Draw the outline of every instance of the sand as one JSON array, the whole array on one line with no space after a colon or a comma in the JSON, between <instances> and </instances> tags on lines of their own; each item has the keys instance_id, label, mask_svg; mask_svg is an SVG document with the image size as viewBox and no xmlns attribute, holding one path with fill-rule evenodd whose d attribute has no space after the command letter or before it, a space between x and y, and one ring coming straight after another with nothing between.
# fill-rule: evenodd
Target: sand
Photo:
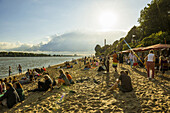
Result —
<instances>
[{"instance_id":1,"label":"sand","mask_svg":"<svg viewBox=\"0 0 170 113\"><path fill-rule=\"evenodd\" d=\"M155 77L156 81L149 81L147 78L147 74L145 69L141 68L131 69L129 65L123 65L123 69L118 67L118 73L116 73L110 64L110 74L101 73L101 75L97 75L97 68L92 69L84 71L82 70L84 66L83 67L83 62L77 62L80 64L73 64L74 68L68 69L63 69L69 72L72 76L74 81L82 79L89 77L91 79L83 81L85 82L76 83L70 86L63 86L59 89L55 88L54 90L45 92L26 92L29 90L33 89L37 86L37 82L28 84L23 86L25 92L26 98L23 102L16 105L11 109L3 108L5 107L0 107L0 113L7 112L11 113L26 112L34 113L43 112L48 113L65 112L63 113L70 112L93 112L98 113L121 112L130 113L137 112L135 113L146 112L170 112L170 74L168 73L165 74L164 77ZM132 92L124 93L118 90L112 91L107 91L114 83L119 76L119 72L122 70L129 70L129 76L131 77L134 90ZM59 66L51 66L53 67L47 68L47 72L49 72L51 77L55 77L59 76L58 69L55 69ZM60 98L65 94L64 98L60 102ZM96 84L93 79L94 79L98 82Z\"/></svg>"}]
</instances>

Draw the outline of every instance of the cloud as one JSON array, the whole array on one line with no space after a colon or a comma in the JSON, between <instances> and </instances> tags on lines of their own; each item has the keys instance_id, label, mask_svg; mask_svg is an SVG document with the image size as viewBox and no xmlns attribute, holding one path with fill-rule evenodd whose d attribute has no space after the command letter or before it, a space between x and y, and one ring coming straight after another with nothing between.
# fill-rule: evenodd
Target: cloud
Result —
<instances>
[{"instance_id":1,"label":"cloud","mask_svg":"<svg viewBox=\"0 0 170 113\"><path fill-rule=\"evenodd\" d=\"M0 50L6 50L18 48L27 48L30 47L28 48L32 47L32 44L25 44L18 41L19 42L0 42Z\"/></svg>"},{"instance_id":2,"label":"cloud","mask_svg":"<svg viewBox=\"0 0 170 113\"><path fill-rule=\"evenodd\" d=\"M37 50L44 51L93 51L96 44L104 45L103 44L104 39L108 40L107 41L107 44L112 44L115 40L119 39L126 34L125 32L121 31L103 32L96 32L78 31L71 31L73 32L68 32L60 35L56 34L49 36L47 36L33 42L37 42L37 44L29 44L18 42L10 43L12 42L0 42L0 50L6 50L25 51L39 51Z\"/></svg>"},{"instance_id":3,"label":"cloud","mask_svg":"<svg viewBox=\"0 0 170 113\"><path fill-rule=\"evenodd\" d=\"M107 44L111 44L116 40L120 38L126 34L126 33L121 31L103 32L92 32L78 31L75 31L71 32L65 33L61 35L52 35L49 42L43 45L39 48L39 50L44 51L90 51L94 50L95 45L98 44L102 45L105 38L106 40L107 38Z\"/></svg>"},{"instance_id":4,"label":"cloud","mask_svg":"<svg viewBox=\"0 0 170 113\"><path fill-rule=\"evenodd\" d=\"M16 43L6 42L0 42L0 49L3 50L16 48L21 46L21 43L17 42Z\"/></svg>"},{"instance_id":5,"label":"cloud","mask_svg":"<svg viewBox=\"0 0 170 113\"><path fill-rule=\"evenodd\" d=\"M52 40L52 37L50 36L46 36L41 42L41 44L46 44Z\"/></svg>"}]
</instances>

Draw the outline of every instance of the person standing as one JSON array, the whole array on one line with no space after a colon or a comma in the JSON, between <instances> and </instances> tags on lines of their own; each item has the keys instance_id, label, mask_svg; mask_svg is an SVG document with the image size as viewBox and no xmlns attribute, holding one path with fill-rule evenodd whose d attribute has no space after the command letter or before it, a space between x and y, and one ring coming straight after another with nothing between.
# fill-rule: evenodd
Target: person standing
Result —
<instances>
[{"instance_id":1,"label":"person standing","mask_svg":"<svg viewBox=\"0 0 170 113\"><path fill-rule=\"evenodd\" d=\"M123 55L122 51L119 55L119 67L122 67L123 61Z\"/></svg>"},{"instance_id":2,"label":"person standing","mask_svg":"<svg viewBox=\"0 0 170 113\"><path fill-rule=\"evenodd\" d=\"M134 67L138 65L137 61L137 57L133 54L133 65Z\"/></svg>"},{"instance_id":3,"label":"person standing","mask_svg":"<svg viewBox=\"0 0 170 113\"><path fill-rule=\"evenodd\" d=\"M9 77L11 75L12 71L11 70L11 66L9 66Z\"/></svg>"},{"instance_id":4,"label":"person standing","mask_svg":"<svg viewBox=\"0 0 170 113\"><path fill-rule=\"evenodd\" d=\"M154 80L154 74L155 60L155 56L153 52L153 50L150 50L149 54L144 58L148 61L146 63L147 67L147 71L148 79L150 79L150 72L152 71L152 80ZM151 71L150 70L151 68Z\"/></svg>"},{"instance_id":5,"label":"person standing","mask_svg":"<svg viewBox=\"0 0 170 113\"><path fill-rule=\"evenodd\" d=\"M114 69L115 67L115 72L117 72L117 66L118 62L117 57L118 57L116 51L114 51L113 58L113 65L112 65Z\"/></svg>"},{"instance_id":6,"label":"person standing","mask_svg":"<svg viewBox=\"0 0 170 113\"><path fill-rule=\"evenodd\" d=\"M110 58L107 54L106 60L107 58L106 62L107 60L106 64L107 68L106 67L107 73L109 73L109 69L110 61L109 63Z\"/></svg>"},{"instance_id":7,"label":"person standing","mask_svg":"<svg viewBox=\"0 0 170 113\"><path fill-rule=\"evenodd\" d=\"M128 56L130 61L131 69L133 65L133 52L131 50Z\"/></svg>"},{"instance_id":8,"label":"person standing","mask_svg":"<svg viewBox=\"0 0 170 113\"><path fill-rule=\"evenodd\" d=\"M20 64L19 63L18 69L19 71L19 75L22 74L22 68Z\"/></svg>"}]
</instances>

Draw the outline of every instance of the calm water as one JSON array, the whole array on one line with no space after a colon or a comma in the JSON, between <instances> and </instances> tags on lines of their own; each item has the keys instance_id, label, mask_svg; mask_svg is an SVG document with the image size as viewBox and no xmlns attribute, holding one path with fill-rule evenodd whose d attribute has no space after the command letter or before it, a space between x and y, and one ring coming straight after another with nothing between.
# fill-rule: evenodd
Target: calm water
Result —
<instances>
[{"instance_id":1,"label":"calm water","mask_svg":"<svg viewBox=\"0 0 170 113\"><path fill-rule=\"evenodd\" d=\"M48 67L50 65L54 65L65 62L65 61L69 61L73 59L71 58L77 59L81 57L0 57L0 78L4 78L4 77L8 76L9 65L10 67L11 65L12 71L12 75L17 74L18 72L17 68L18 64L21 64L23 72L27 70L28 69L32 69L36 67L40 68L44 66L44 67Z\"/></svg>"}]
</instances>

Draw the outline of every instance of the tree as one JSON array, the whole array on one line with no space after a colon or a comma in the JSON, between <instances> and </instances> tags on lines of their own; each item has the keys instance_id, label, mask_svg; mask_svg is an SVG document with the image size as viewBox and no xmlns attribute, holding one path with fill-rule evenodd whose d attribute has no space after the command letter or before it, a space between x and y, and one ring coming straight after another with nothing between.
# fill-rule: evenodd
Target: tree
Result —
<instances>
[{"instance_id":1,"label":"tree","mask_svg":"<svg viewBox=\"0 0 170 113\"><path fill-rule=\"evenodd\" d=\"M96 53L97 52L100 52L101 48L101 47L98 43L95 48Z\"/></svg>"}]
</instances>

